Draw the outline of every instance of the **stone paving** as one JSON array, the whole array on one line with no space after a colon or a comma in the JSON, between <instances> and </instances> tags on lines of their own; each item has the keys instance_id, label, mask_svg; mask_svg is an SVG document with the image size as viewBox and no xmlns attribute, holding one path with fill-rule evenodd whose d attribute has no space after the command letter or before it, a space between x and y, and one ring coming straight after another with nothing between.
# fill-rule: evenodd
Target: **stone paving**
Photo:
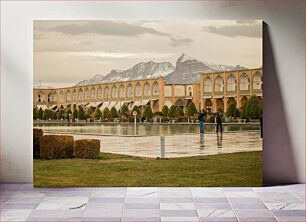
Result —
<instances>
[{"instance_id":1,"label":"stone paving","mask_svg":"<svg viewBox=\"0 0 306 222\"><path fill-rule=\"evenodd\" d=\"M107 221L111 222L138 221L162 222L179 221L190 222L197 221L210 222L214 221L241 222L259 221L264 222L305 222L305 185L301 184L282 186L253 188L249 187L239 188L217 188L183 187L177 188L165 187L161 188L155 187L134 187L94 188L33 188L31 184L1 184L1 221L95 221Z\"/></svg>"},{"instance_id":2,"label":"stone paving","mask_svg":"<svg viewBox=\"0 0 306 222\"><path fill-rule=\"evenodd\" d=\"M227 132L222 134L210 133L199 135L201 134L187 134L171 135L165 136L165 153L167 158L203 155L211 155L225 153L229 153L245 151L258 151L262 150L262 140L260 137L260 132L256 131L245 131L241 132ZM113 136L83 135L77 134L79 135L74 135L75 139L88 138L95 138L101 140L101 151L112 153L155 158L160 156L160 136L145 136L131 137Z\"/></svg>"}]
</instances>

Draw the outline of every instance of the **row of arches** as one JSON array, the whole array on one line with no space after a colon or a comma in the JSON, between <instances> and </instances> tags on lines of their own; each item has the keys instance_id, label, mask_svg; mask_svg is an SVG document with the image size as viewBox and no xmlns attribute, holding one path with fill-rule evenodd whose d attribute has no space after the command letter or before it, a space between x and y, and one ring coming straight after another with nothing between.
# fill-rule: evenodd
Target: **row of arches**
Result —
<instances>
[{"instance_id":1,"label":"row of arches","mask_svg":"<svg viewBox=\"0 0 306 222\"><path fill-rule=\"evenodd\" d=\"M231 104L235 104L238 109L242 110L242 109L247 101L248 100L248 96L243 96L239 98L239 103L238 102L236 99L237 98L231 97L227 98L227 100L225 104L225 100L223 98L219 98L213 99L208 98L204 100L204 109L209 112L216 112L221 109L222 110L226 113L228 108ZM258 98L261 99L261 97ZM226 104L226 108L225 105ZM239 106L237 105L239 104Z\"/></svg>"},{"instance_id":2,"label":"row of arches","mask_svg":"<svg viewBox=\"0 0 306 222\"><path fill-rule=\"evenodd\" d=\"M224 92L224 87L225 85L223 77L221 75L217 75L217 76L214 81L214 86L213 83L212 79L209 75L204 78L204 93L211 93L213 90L213 86L214 88L214 92ZM250 80L249 76L245 73L242 73L239 77L239 90L241 91L245 91L250 90ZM237 91L237 86L238 86L236 77L232 74L231 74L227 76L226 81L226 91L228 92L232 92ZM258 72L257 72L251 77L252 79L252 89L255 90L261 90L262 86L262 75Z\"/></svg>"},{"instance_id":3,"label":"row of arches","mask_svg":"<svg viewBox=\"0 0 306 222\"><path fill-rule=\"evenodd\" d=\"M155 96L159 96L159 86L156 80L152 85L152 89L150 83L146 82L143 86L138 82L134 86L130 83L125 87L122 83L117 87L116 85L110 86L112 87L106 86L104 87L100 86L97 88L93 87L89 87L70 90L66 91L62 90L57 94L57 92L53 92L49 93L47 97L49 102L56 102L58 98L60 102L68 101L75 101L79 100L80 101L84 100L97 99L103 99L101 98L107 99L114 98L112 99L123 98L133 98L134 96L138 97L142 97L142 95L145 97ZM42 91L38 93L37 102L46 102L46 97L45 92Z\"/></svg>"}]
</instances>

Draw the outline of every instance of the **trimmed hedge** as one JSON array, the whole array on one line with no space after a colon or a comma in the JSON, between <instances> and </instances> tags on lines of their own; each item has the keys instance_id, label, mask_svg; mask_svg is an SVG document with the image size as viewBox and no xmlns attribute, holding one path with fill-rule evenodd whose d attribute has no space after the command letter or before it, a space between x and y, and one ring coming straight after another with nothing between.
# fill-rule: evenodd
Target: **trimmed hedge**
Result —
<instances>
[{"instance_id":1,"label":"trimmed hedge","mask_svg":"<svg viewBox=\"0 0 306 222\"><path fill-rule=\"evenodd\" d=\"M100 140L94 139L83 139L79 140L76 140L74 144L74 156L77 158L96 159L98 159L100 156Z\"/></svg>"},{"instance_id":2,"label":"trimmed hedge","mask_svg":"<svg viewBox=\"0 0 306 222\"><path fill-rule=\"evenodd\" d=\"M33 158L36 159L40 158L40 142L41 138L43 135L43 131L40 129L34 128L33 131Z\"/></svg>"},{"instance_id":3,"label":"trimmed hedge","mask_svg":"<svg viewBox=\"0 0 306 222\"><path fill-rule=\"evenodd\" d=\"M45 135L41 137L40 142L40 157L43 159L55 159L68 158L72 158L73 156L74 139L73 136L55 135Z\"/></svg>"}]
</instances>

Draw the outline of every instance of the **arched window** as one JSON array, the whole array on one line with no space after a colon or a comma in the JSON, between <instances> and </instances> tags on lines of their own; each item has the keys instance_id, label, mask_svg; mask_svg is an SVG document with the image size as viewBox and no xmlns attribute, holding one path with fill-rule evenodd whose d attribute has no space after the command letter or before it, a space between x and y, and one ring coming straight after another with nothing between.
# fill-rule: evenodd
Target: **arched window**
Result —
<instances>
[{"instance_id":1,"label":"arched window","mask_svg":"<svg viewBox=\"0 0 306 222\"><path fill-rule=\"evenodd\" d=\"M104 91L105 96L103 96L107 99L111 98L110 97L110 90L108 86L107 86Z\"/></svg>"},{"instance_id":2,"label":"arched window","mask_svg":"<svg viewBox=\"0 0 306 222\"><path fill-rule=\"evenodd\" d=\"M91 96L91 99L96 99L96 89L93 87L92 87L90 92L91 94L90 98Z\"/></svg>"},{"instance_id":3,"label":"arched window","mask_svg":"<svg viewBox=\"0 0 306 222\"><path fill-rule=\"evenodd\" d=\"M221 76L217 76L215 80L215 92L223 92L224 86L224 82L222 77Z\"/></svg>"},{"instance_id":4,"label":"arched window","mask_svg":"<svg viewBox=\"0 0 306 222\"><path fill-rule=\"evenodd\" d=\"M227 81L227 91L235 91L236 89L236 81L234 75L232 75L232 74L228 76Z\"/></svg>"},{"instance_id":5,"label":"arched window","mask_svg":"<svg viewBox=\"0 0 306 222\"><path fill-rule=\"evenodd\" d=\"M71 101L71 95L70 91L67 91L66 98L67 101Z\"/></svg>"},{"instance_id":6,"label":"arched window","mask_svg":"<svg viewBox=\"0 0 306 222\"><path fill-rule=\"evenodd\" d=\"M204 80L204 92L210 93L211 91L212 93L212 82L211 78L207 76Z\"/></svg>"},{"instance_id":7,"label":"arched window","mask_svg":"<svg viewBox=\"0 0 306 222\"><path fill-rule=\"evenodd\" d=\"M102 98L102 88L103 87L99 86L98 91L98 97L99 99Z\"/></svg>"},{"instance_id":8,"label":"arched window","mask_svg":"<svg viewBox=\"0 0 306 222\"><path fill-rule=\"evenodd\" d=\"M145 83L144 88L144 96L150 96L151 95L150 88L150 84L149 83Z\"/></svg>"},{"instance_id":9,"label":"arched window","mask_svg":"<svg viewBox=\"0 0 306 222\"><path fill-rule=\"evenodd\" d=\"M137 83L135 87L135 95L137 96L141 96L141 87L140 83Z\"/></svg>"},{"instance_id":10,"label":"arched window","mask_svg":"<svg viewBox=\"0 0 306 222\"><path fill-rule=\"evenodd\" d=\"M192 88L190 85L187 89L187 96L188 96L192 97L193 95Z\"/></svg>"},{"instance_id":11,"label":"arched window","mask_svg":"<svg viewBox=\"0 0 306 222\"><path fill-rule=\"evenodd\" d=\"M124 98L125 96L125 87L121 84L119 88L119 96L120 98Z\"/></svg>"},{"instance_id":12,"label":"arched window","mask_svg":"<svg viewBox=\"0 0 306 222\"><path fill-rule=\"evenodd\" d=\"M63 91L60 91L60 102L64 102L64 95Z\"/></svg>"},{"instance_id":13,"label":"arched window","mask_svg":"<svg viewBox=\"0 0 306 222\"><path fill-rule=\"evenodd\" d=\"M56 102L57 100L57 93L55 91L53 94L53 101Z\"/></svg>"},{"instance_id":14,"label":"arched window","mask_svg":"<svg viewBox=\"0 0 306 222\"><path fill-rule=\"evenodd\" d=\"M159 94L159 87L157 82L154 82L153 87L153 96L158 96Z\"/></svg>"},{"instance_id":15,"label":"arched window","mask_svg":"<svg viewBox=\"0 0 306 222\"><path fill-rule=\"evenodd\" d=\"M129 98L133 97L133 88L131 84L129 83L127 87L127 95Z\"/></svg>"},{"instance_id":16,"label":"arched window","mask_svg":"<svg viewBox=\"0 0 306 222\"><path fill-rule=\"evenodd\" d=\"M90 98L90 93L88 88L86 88L85 91L85 100L91 99Z\"/></svg>"},{"instance_id":17,"label":"arched window","mask_svg":"<svg viewBox=\"0 0 306 222\"><path fill-rule=\"evenodd\" d=\"M263 87L261 87L262 83L262 81L260 73L259 74L258 72L254 74L253 79L253 89L255 90L259 90Z\"/></svg>"},{"instance_id":18,"label":"arched window","mask_svg":"<svg viewBox=\"0 0 306 222\"><path fill-rule=\"evenodd\" d=\"M48 95L48 102L53 102L53 95L54 94L50 93Z\"/></svg>"},{"instance_id":19,"label":"arched window","mask_svg":"<svg viewBox=\"0 0 306 222\"><path fill-rule=\"evenodd\" d=\"M77 99L77 93L75 88L73 91L73 96L72 97L73 101L76 101Z\"/></svg>"},{"instance_id":20,"label":"arched window","mask_svg":"<svg viewBox=\"0 0 306 222\"><path fill-rule=\"evenodd\" d=\"M79 100L83 100L84 98L84 94L82 89L79 89L78 94L78 96Z\"/></svg>"},{"instance_id":21,"label":"arched window","mask_svg":"<svg viewBox=\"0 0 306 222\"><path fill-rule=\"evenodd\" d=\"M45 94L44 92L39 92L37 100L37 102L45 102L46 101Z\"/></svg>"},{"instance_id":22,"label":"arched window","mask_svg":"<svg viewBox=\"0 0 306 222\"><path fill-rule=\"evenodd\" d=\"M249 79L247 75L248 74L243 73L240 77L240 90L249 90Z\"/></svg>"},{"instance_id":23,"label":"arched window","mask_svg":"<svg viewBox=\"0 0 306 222\"><path fill-rule=\"evenodd\" d=\"M117 88L114 84L114 86L112 86L112 98L117 98Z\"/></svg>"}]
</instances>

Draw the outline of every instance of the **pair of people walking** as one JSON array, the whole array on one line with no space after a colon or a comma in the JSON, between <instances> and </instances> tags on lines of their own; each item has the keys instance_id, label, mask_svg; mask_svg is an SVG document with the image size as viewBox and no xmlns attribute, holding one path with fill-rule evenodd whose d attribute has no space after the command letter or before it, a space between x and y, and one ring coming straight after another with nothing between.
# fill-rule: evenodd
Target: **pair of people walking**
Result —
<instances>
[{"instance_id":1,"label":"pair of people walking","mask_svg":"<svg viewBox=\"0 0 306 222\"><path fill-rule=\"evenodd\" d=\"M198 119L200 123L200 132L201 134L204 133L205 129L205 124L204 126L205 121L205 117L207 114L208 113L204 110L200 110L202 111L198 114ZM220 111L217 113L216 120L217 125L216 129L216 133L218 133L220 129L221 134L223 132L222 125L222 113Z\"/></svg>"}]
</instances>

